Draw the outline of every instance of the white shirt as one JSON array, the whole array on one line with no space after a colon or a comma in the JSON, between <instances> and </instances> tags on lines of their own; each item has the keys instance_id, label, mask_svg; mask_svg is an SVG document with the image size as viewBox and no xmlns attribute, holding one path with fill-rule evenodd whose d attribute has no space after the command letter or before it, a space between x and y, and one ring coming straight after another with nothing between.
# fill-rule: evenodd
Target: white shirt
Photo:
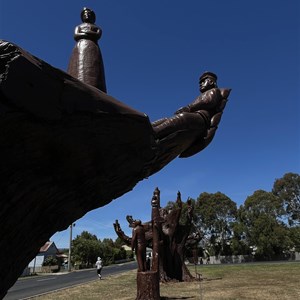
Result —
<instances>
[{"instance_id":1,"label":"white shirt","mask_svg":"<svg viewBox=\"0 0 300 300\"><path fill-rule=\"evenodd\" d=\"M101 269L102 267L102 260L97 260L96 265L97 269Z\"/></svg>"}]
</instances>

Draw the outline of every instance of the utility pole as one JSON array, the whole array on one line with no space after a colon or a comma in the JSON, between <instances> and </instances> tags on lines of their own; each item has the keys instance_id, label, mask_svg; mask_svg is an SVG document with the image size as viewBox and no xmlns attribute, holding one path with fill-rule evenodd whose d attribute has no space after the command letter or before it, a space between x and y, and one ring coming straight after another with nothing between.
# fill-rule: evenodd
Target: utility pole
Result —
<instances>
[{"instance_id":1,"label":"utility pole","mask_svg":"<svg viewBox=\"0 0 300 300\"><path fill-rule=\"evenodd\" d=\"M68 270L70 273L71 269L71 251L72 235L72 229L74 225L75 227L75 223L73 223L69 226L70 228L70 236L69 247L68 262Z\"/></svg>"}]
</instances>

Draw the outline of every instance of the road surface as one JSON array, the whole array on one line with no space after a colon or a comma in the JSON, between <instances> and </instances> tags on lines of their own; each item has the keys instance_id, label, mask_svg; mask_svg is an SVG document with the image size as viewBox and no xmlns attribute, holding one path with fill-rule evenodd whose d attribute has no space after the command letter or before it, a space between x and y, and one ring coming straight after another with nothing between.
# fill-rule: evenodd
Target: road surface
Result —
<instances>
[{"instance_id":1,"label":"road surface","mask_svg":"<svg viewBox=\"0 0 300 300\"><path fill-rule=\"evenodd\" d=\"M19 279L12 288L8 291L7 295L2 299L6 300L11 300L28 299L35 296L47 293L53 291L85 283L96 280L99 281L99 279L97 276L96 269L87 269L85 270L73 271L69 273L68 272L48 275L41 275ZM107 266L102 269L102 277L104 281L106 276L120 273L128 271L133 269L137 269L137 262L129 262L129 263Z\"/></svg>"}]
</instances>

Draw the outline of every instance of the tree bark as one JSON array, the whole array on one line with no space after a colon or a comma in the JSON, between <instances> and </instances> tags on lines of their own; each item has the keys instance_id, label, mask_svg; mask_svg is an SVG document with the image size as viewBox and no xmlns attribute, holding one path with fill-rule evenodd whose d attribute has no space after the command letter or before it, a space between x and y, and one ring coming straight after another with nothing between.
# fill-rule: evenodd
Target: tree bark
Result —
<instances>
[{"instance_id":1,"label":"tree bark","mask_svg":"<svg viewBox=\"0 0 300 300\"><path fill-rule=\"evenodd\" d=\"M0 191L1 198L0 215L0 270L0 298L4 297L8 289L12 286L28 264L36 255L43 244L56 232L66 229L73 222L91 210L105 205L129 191L141 180L151 174L152 162L156 156L154 138L150 121L145 114L138 112L95 88L84 84L61 71L34 57L13 44L2 41L0 47Z\"/></svg>"},{"instance_id":2,"label":"tree bark","mask_svg":"<svg viewBox=\"0 0 300 300\"><path fill-rule=\"evenodd\" d=\"M1 197L0 216L0 271L0 298L4 297L8 289L12 286L28 264L36 255L43 244L56 232L66 229L73 222L85 215L88 211L105 205L129 191L140 181L160 170L192 144L197 135L197 128L182 130L176 129L166 137L158 139L146 114L137 111L94 87L83 83L60 70L35 57L12 43L0 40L0 193Z\"/></svg>"},{"instance_id":3,"label":"tree bark","mask_svg":"<svg viewBox=\"0 0 300 300\"><path fill-rule=\"evenodd\" d=\"M149 271L147 272L137 272L137 295L136 300L160 300L160 292L159 279L159 275L158 271Z\"/></svg>"}]
</instances>

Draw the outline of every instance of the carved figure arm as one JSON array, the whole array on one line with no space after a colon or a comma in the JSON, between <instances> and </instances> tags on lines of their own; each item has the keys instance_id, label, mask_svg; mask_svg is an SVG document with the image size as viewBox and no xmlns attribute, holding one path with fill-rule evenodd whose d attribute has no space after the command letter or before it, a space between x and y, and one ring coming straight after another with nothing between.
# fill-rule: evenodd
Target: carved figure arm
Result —
<instances>
[{"instance_id":1,"label":"carved figure arm","mask_svg":"<svg viewBox=\"0 0 300 300\"><path fill-rule=\"evenodd\" d=\"M82 25L76 26L74 34L74 38L77 42L80 39L85 39L83 38L91 39L95 41L96 41L100 38L102 34L102 30L98 27L92 24L87 23L83 23Z\"/></svg>"},{"instance_id":2,"label":"carved figure arm","mask_svg":"<svg viewBox=\"0 0 300 300\"><path fill-rule=\"evenodd\" d=\"M127 236L121 228L119 223L117 219L115 223L113 223L113 224L115 231L119 238L126 243L126 245L130 246L131 244L131 238Z\"/></svg>"},{"instance_id":3,"label":"carved figure arm","mask_svg":"<svg viewBox=\"0 0 300 300\"><path fill-rule=\"evenodd\" d=\"M218 89L219 92L214 95L219 96L217 101L213 100L217 105L213 109L209 111L211 117L210 122L211 123L206 136L204 138L197 140L194 144L179 155L180 158L184 158L189 157L197 153L205 148L210 144L213 139L219 124L221 120L222 114L228 100L228 96L230 95L231 89L225 89L221 88L223 89ZM190 105L190 110L192 110L197 109L203 105L196 101ZM204 106L207 105L205 100ZM211 97L214 94L210 94ZM204 112L201 109L200 112Z\"/></svg>"},{"instance_id":4,"label":"carved figure arm","mask_svg":"<svg viewBox=\"0 0 300 300\"><path fill-rule=\"evenodd\" d=\"M181 108L174 113L177 114L184 112L195 112L201 110L210 110L216 107L221 100L222 99L220 91L218 88L214 88L200 95L190 104L186 106Z\"/></svg>"}]
</instances>

